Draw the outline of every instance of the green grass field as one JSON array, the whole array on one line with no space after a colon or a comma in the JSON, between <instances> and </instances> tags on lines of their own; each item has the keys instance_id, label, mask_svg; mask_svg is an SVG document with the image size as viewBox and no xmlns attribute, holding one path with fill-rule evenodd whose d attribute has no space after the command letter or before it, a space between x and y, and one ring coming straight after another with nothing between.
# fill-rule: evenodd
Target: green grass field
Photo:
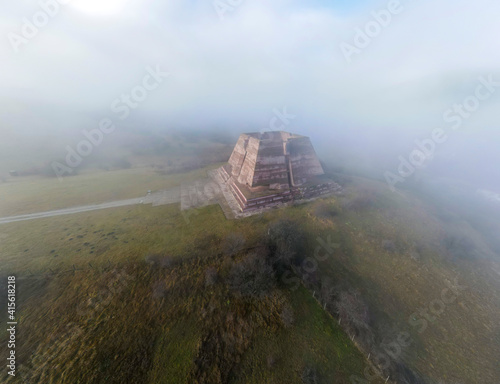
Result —
<instances>
[{"instance_id":1,"label":"green grass field","mask_svg":"<svg viewBox=\"0 0 500 384\"><path fill-rule=\"evenodd\" d=\"M303 287L295 296L277 287L269 297L259 300L234 297L221 283L208 292L203 285L203 271L211 265L222 271L226 267L220 255L220 239L232 232L244 232L250 245L259 238L266 222L272 215L237 221L226 221L218 205L204 208L186 224L176 205L155 208L144 206L126 209L117 209L2 226L7 236L4 241L2 262L8 272L20 276L20 361L24 367L24 376L35 382L117 382L184 383L201 382L216 382L221 373L210 372L201 380L194 362L203 353L204 339L221 328L221 334L232 335L234 342L220 341L221 357L208 366L221 372L229 369L231 382L300 383L302 371L307 364L314 364L322 378L347 383L350 374L361 374L366 363L364 358L330 316L326 314ZM104 287L114 284L122 273L132 277L124 289L117 292L103 308L99 307L99 297ZM288 301L296 314L296 323L291 329L284 329L279 320L279 310ZM172 257L174 267L150 266L144 259L151 254ZM271 345L277 362L275 367L267 368L266 361ZM252 314L265 308L264 322L253 321ZM82 316L79 312L92 300L96 301ZM52 271L56 275L21 278L29 274L43 275ZM227 316L238 317L236 324L228 323ZM211 316L204 315L205 310L216 311ZM74 265L77 271L66 273Z\"/></svg>"},{"instance_id":2,"label":"green grass field","mask_svg":"<svg viewBox=\"0 0 500 384\"><path fill-rule=\"evenodd\" d=\"M134 198L145 196L148 190L157 191L179 186L183 182L188 182L198 179L206 174L205 168L182 174L162 175L150 167L111 171L94 171L71 177L65 177L60 181L56 178L48 178L36 176L13 178L7 183L0 183L0 217L4 217L52 210Z\"/></svg>"},{"instance_id":3,"label":"green grass field","mask_svg":"<svg viewBox=\"0 0 500 384\"><path fill-rule=\"evenodd\" d=\"M202 279L204 270L210 265L222 270L227 267L220 256L220 240L230 233L244 233L249 245L256 243L263 235L266 225L278 215L287 215L285 210L238 221L226 221L219 206L210 206L196 211L187 223L176 204L162 207L140 206L99 211L10 224L2 226L2 271L18 276L20 327L18 364L22 364L21 375L29 382L130 382L171 383L216 382L220 374L202 369L195 364L205 353L203 339L219 328L235 337L235 345L218 340L224 356L208 365L221 372L230 369L232 382L257 381L266 377L276 383L299 383L304 365L314 361L320 375L347 383L350 374L360 374L366 363L364 358L335 323L303 288L295 297L277 286L270 297L259 300L232 297L223 284L206 293ZM128 186L141 184L135 182L117 183L122 178L134 179L134 172L119 171L116 175L81 175L74 178L74 183L85 186L85 192L94 191L92 199L107 199L106 183L93 190L92 186L105 180L122 188L112 193L114 198L130 197ZM122 273L131 276L130 285L114 294L104 308L99 302L102 289L118 283ZM297 326L285 330L279 320L279 309L288 301L297 314ZM266 348L257 353L260 340L278 344L281 350L275 351L277 363L274 368L259 367L267 358ZM174 267L151 267L147 261L153 255L173 259ZM225 318L230 315L239 316L239 324L244 324L248 332L242 334L240 328L230 328ZM266 322L255 322L251 315L266 307ZM57 185L43 184L39 188L59 193L65 190ZM58 207L72 205L77 194L67 195ZM199 312L208 307L214 307L218 315L206 316ZM248 372L249 364L264 370L254 377ZM196 177L198 172L174 180L170 185ZM292 340L295 348L294 356L289 354ZM317 321L307 321L312 313ZM160 289L159 296L151 292Z\"/></svg>"},{"instance_id":4,"label":"green grass field","mask_svg":"<svg viewBox=\"0 0 500 384\"><path fill-rule=\"evenodd\" d=\"M305 256L313 256L318 237L330 237L341 246L325 261L320 263L319 274L358 289L370 308L373 328L379 338L396 336L399 331L409 331L414 342L401 357L406 364L434 382L494 383L500 373L496 358L500 346L498 322L500 303L498 278L488 267L486 260L451 260L442 244L444 224L432 207L409 194L394 194L378 182L354 178L346 184L345 195L339 198L328 198L235 221L226 220L220 208L215 205L196 210L187 223L177 204L162 207L140 206L111 209L10 224L0 226L1 276L16 274L19 280L19 362L27 382L60 383L88 382L145 383L300 383L305 368L314 369L322 383L348 383L351 375L362 376L368 360L305 287L293 292L286 287L277 286L270 295L259 299L238 297L228 290L224 280L208 289L203 282L206 268L215 268L223 278L234 261L222 255L222 240L232 232L245 235L247 247L256 246L265 235L268 224L279 219L292 219L306 233ZM162 189L199 177L205 170L169 176L139 169L78 175L62 183L31 179L20 181L18 185L0 184L9 205L2 204L3 216L133 197L144 193L143 189ZM409 316L438 299L448 280L456 278L468 288L421 334L408 324ZM283 326L279 314L286 305L294 309L295 323L290 327ZM150 261L168 259L167 266Z\"/></svg>"}]
</instances>

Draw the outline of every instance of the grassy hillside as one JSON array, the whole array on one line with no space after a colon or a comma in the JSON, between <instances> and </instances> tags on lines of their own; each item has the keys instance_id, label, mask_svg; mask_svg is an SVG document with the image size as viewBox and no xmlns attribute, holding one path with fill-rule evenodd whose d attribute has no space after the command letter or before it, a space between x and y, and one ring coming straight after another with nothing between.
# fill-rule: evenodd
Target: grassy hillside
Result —
<instances>
[{"instance_id":1,"label":"grassy hillside","mask_svg":"<svg viewBox=\"0 0 500 384\"><path fill-rule=\"evenodd\" d=\"M239 221L226 221L217 205L204 208L186 224L176 205L156 208L142 207L104 211L3 226L2 230L6 235L1 259L8 272L19 275L20 330L18 351L22 375L26 382L67 383L83 382L180 383L257 382L284 383L301 383L303 374L309 374L324 382L348 383L350 375L361 374L368 362L335 322L303 287L294 293L276 281L261 295L242 294L231 285L234 266L247 258L249 250L259 244L266 221L273 219L272 215ZM246 247L230 257L224 251L224 237L235 232L245 234ZM215 275L213 282L206 282L209 268ZM281 316L286 307L291 319L285 321Z\"/></svg>"},{"instance_id":2,"label":"grassy hillside","mask_svg":"<svg viewBox=\"0 0 500 384\"><path fill-rule=\"evenodd\" d=\"M451 220L444 210L416 198L409 193L392 193L384 184L354 177L346 186L346 196L338 204L334 204L333 214L328 218L323 236L331 235L341 239L344 246L329 259L329 269L322 272L338 280L351 279L370 306L376 340L366 351L386 351L385 345L395 341L401 332L410 332L412 345L401 349L398 356L423 375L436 382L455 383L497 382L500 377L500 369L494 356L498 356L500 351L499 327L500 311L500 285L498 277L498 256L494 260L485 238L462 219ZM444 289L450 300L455 296L454 302L443 304ZM455 282L463 288L454 293L450 288ZM315 202L319 207L330 202Z\"/></svg>"},{"instance_id":3,"label":"grassy hillside","mask_svg":"<svg viewBox=\"0 0 500 384\"><path fill-rule=\"evenodd\" d=\"M496 358L500 351L498 262L483 235L462 219L451 219L446 211L407 192L394 194L383 184L362 178L344 178L345 196L321 200L236 221L226 221L218 205L196 210L188 224L177 205L159 207L141 206L105 210L0 226L2 275L15 274L20 277L20 357L28 382L72 382L217 383L299 383L316 378L321 383L348 383L353 375L363 383L378 383L381 379L365 380L366 356L381 368L384 377L398 374L428 383L496 383L500 375ZM246 261L264 245L270 224L278 220L293 220L303 237L300 261L292 268L302 281L301 286L278 277L262 296L247 295L234 288L235 266ZM89 174L72 178L83 186L82 199L109 199L107 178ZM117 189L113 196L129 197L142 184L137 182L135 170L105 173ZM342 298L355 299L356 310L363 312L362 323L347 323L339 308ZM381 359L402 333L409 333L408 344L389 356L392 365L385 370ZM66 197L62 188L41 184L40 188L53 188L52 201L70 204L79 200L77 189ZM456 280L464 289L459 291L454 300L441 307L442 293ZM246 240L236 253L227 254L226 239L237 233ZM334 244L327 257L313 263L318 245ZM145 176L148 186L170 182L158 173ZM196 177L197 173L179 175L172 183Z\"/></svg>"},{"instance_id":4,"label":"grassy hillside","mask_svg":"<svg viewBox=\"0 0 500 384\"><path fill-rule=\"evenodd\" d=\"M66 177L60 182L54 178L47 178L35 176L15 178L11 178L8 183L0 183L0 217L4 217L52 210L140 197L145 196L148 190L156 191L170 188L181 185L181 183L196 180L206 175L206 167L183 174L164 174L150 167L111 171L96 171L84 173L74 177Z\"/></svg>"}]
</instances>

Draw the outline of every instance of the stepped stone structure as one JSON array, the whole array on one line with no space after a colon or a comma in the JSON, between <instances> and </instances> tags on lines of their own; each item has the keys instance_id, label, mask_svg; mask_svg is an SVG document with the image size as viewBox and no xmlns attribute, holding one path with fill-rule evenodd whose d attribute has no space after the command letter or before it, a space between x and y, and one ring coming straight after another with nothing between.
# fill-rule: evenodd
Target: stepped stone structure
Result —
<instances>
[{"instance_id":1,"label":"stepped stone structure","mask_svg":"<svg viewBox=\"0 0 500 384\"><path fill-rule=\"evenodd\" d=\"M300 200L311 199L341 190L340 186L325 177L323 169L319 161L309 138L303 136L280 131L261 133L247 133L240 136L227 164L212 173L212 177L218 182L229 205L237 208L241 212L247 212L271 207Z\"/></svg>"}]
</instances>

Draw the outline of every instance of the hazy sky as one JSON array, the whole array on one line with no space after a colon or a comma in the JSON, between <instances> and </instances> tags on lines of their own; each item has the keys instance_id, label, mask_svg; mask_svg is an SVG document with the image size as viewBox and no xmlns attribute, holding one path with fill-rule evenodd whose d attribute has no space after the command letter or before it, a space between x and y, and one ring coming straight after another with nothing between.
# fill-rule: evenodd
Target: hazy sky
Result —
<instances>
[{"instance_id":1,"label":"hazy sky","mask_svg":"<svg viewBox=\"0 0 500 384\"><path fill-rule=\"evenodd\" d=\"M451 126L442 118L445 111L475 92L480 76L500 80L500 3L491 0L463 1L400 1L400 10L372 41L347 61L340 47L342 43L354 45L357 27L363 29L374 20L373 11L387 10L389 2L371 1L333 1L243 0L220 17L211 0L172 0L162 3L145 0L74 0L60 7L35 36L18 45L18 53L13 52L12 33L22 36L23 17L31 21L41 7L38 1L5 1L1 11L0 70L1 130L5 132L29 128L41 132L79 129L104 116L115 116L110 107L114 100L141 83L148 67L160 67L170 74L133 113L160 119L167 126L200 128L218 126L257 130L266 128L275 108L287 110L297 116L288 129L327 141L351 143L353 147L378 154L392 152L406 155L415 139L429 137L434 128ZM476 155L499 160L495 146L499 139L500 87L462 124L438 150L450 157L470 157L472 145L482 149ZM220 0L216 4L237 4L238 0ZM393 168L398 164L397 155L393 160Z\"/></svg>"}]
</instances>

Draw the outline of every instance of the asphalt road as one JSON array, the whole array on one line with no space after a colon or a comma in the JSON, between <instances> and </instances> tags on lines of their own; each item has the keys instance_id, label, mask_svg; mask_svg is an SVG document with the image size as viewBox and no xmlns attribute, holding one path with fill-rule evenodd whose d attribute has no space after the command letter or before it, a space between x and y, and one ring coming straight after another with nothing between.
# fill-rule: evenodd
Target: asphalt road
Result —
<instances>
[{"instance_id":1,"label":"asphalt road","mask_svg":"<svg viewBox=\"0 0 500 384\"><path fill-rule=\"evenodd\" d=\"M0 224L4 224L21 221L65 215L97 210L127 206L135 205L139 204L146 203L145 198L141 197L142 198L137 198L112 202L92 205L69 208L37 213L29 214L0 218Z\"/></svg>"},{"instance_id":2,"label":"asphalt road","mask_svg":"<svg viewBox=\"0 0 500 384\"><path fill-rule=\"evenodd\" d=\"M27 214L0 218L0 225L14 222L30 220L79 213L98 210L142 204L150 204L153 206L159 206L177 203L181 201L181 187L173 187L167 190L163 190L154 192L142 197L98 204L61 209L37 213Z\"/></svg>"}]
</instances>

